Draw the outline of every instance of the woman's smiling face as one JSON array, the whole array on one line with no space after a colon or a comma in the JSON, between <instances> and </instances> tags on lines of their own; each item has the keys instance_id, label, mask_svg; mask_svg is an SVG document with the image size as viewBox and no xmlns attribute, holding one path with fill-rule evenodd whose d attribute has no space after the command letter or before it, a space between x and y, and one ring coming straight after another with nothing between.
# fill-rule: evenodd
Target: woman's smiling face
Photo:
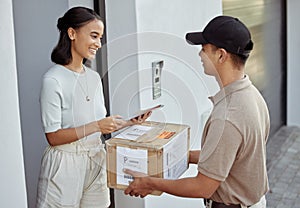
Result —
<instances>
[{"instance_id":1,"label":"woman's smiling face","mask_svg":"<svg viewBox=\"0 0 300 208\"><path fill-rule=\"evenodd\" d=\"M104 30L104 26L103 22L97 19L91 21L83 26L77 29L73 29L71 28L73 34L74 35L69 38L72 40L71 50L72 54L72 59L81 59L85 58L90 60L95 58L96 53L99 48L101 48L101 40Z\"/></svg>"}]
</instances>

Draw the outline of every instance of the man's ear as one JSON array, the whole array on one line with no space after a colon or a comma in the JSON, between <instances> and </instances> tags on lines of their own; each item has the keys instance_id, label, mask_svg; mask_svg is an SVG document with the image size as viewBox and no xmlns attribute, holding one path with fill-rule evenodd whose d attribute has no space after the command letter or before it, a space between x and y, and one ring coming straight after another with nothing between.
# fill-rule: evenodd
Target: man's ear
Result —
<instances>
[{"instance_id":1,"label":"man's ear","mask_svg":"<svg viewBox=\"0 0 300 208\"><path fill-rule=\"evenodd\" d=\"M71 27L69 27L67 31L68 35L70 39L70 40L74 40L76 36L76 31Z\"/></svg>"},{"instance_id":2,"label":"man's ear","mask_svg":"<svg viewBox=\"0 0 300 208\"><path fill-rule=\"evenodd\" d=\"M228 53L225 49L221 48L219 50L219 57L218 61L219 59L219 63L224 63L228 57L229 54Z\"/></svg>"}]
</instances>

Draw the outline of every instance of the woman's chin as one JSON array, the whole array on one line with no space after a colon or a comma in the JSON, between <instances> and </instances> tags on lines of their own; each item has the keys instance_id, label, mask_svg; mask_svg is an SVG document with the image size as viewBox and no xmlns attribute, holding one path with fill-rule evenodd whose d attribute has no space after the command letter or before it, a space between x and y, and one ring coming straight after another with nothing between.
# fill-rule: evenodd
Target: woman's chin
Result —
<instances>
[{"instance_id":1,"label":"woman's chin","mask_svg":"<svg viewBox=\"0 0 300 208\"><path fill-rule=\"evenodd\" d=\"M89 54L89 55L85 57L85 59L90 60L91 60L95 59L96 55L94 54Z\"/></svg>"}]
</instances>

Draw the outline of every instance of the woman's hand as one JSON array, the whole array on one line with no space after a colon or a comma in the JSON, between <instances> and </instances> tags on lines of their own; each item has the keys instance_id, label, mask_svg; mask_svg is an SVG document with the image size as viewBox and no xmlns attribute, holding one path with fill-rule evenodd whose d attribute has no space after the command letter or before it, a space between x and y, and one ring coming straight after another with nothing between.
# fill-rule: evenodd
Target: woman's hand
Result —
<instances>
[{"instance_id":1,"label":"woman's hand","mask_svg":"<svg viewBox=\"0 0 300 208\"><path fill-rule=\"evenodd\" d=\"M125 127L129 126L143 123L147 119L148 119L152 112L153 111L150 111L138 117L127 121L123 119L122 118L121 116L117 115L107 117L96 122L99 128L99 131L103 134L108 134L119 130Z\"/></svg>"},{"instance_id":2,"label":"woman's hand","mask_svg":"<svg viewBox=\"0 0 300 208\"><path fill-rule=\"evenodd\" d=\"M153 111L150 111L146 113L141 115L138 117L134 118L129 121L131 123L128 125L132 125L141 124L147 120L145 119L147 119L151 116L152 112Z\"/></svg>"},{"instance_id":3,"label":"woman's hand","mask_svg":"<svg viewBox=\"0 0 300 208\"><path fill-rule=\"evenodd\" d=\"M121 116L117 115L113 115L115 116L110 116L105 118L98 121L97 122L99 129L102 134L108 134L116 131L126 126L128 121L123 120Z\"/></svg>"}]
</instances>

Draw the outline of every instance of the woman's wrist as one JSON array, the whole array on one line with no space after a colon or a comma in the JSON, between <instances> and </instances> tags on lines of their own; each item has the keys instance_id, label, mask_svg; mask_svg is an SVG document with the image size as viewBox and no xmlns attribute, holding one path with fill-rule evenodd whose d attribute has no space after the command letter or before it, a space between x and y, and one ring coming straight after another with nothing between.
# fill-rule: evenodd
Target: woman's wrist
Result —
<instances>
[{"instance_id":1,"label":"woman's wrist","mask_svg":"<svg viewBox=\"0 0 300 208\"><path fill-rule=\"evenodd\" d=\"M91 123L92 125L92 129L93 133L98 132L102 133L101 132L100 123L99 121L95 121Z\"/></svg>"}]
</instances>

